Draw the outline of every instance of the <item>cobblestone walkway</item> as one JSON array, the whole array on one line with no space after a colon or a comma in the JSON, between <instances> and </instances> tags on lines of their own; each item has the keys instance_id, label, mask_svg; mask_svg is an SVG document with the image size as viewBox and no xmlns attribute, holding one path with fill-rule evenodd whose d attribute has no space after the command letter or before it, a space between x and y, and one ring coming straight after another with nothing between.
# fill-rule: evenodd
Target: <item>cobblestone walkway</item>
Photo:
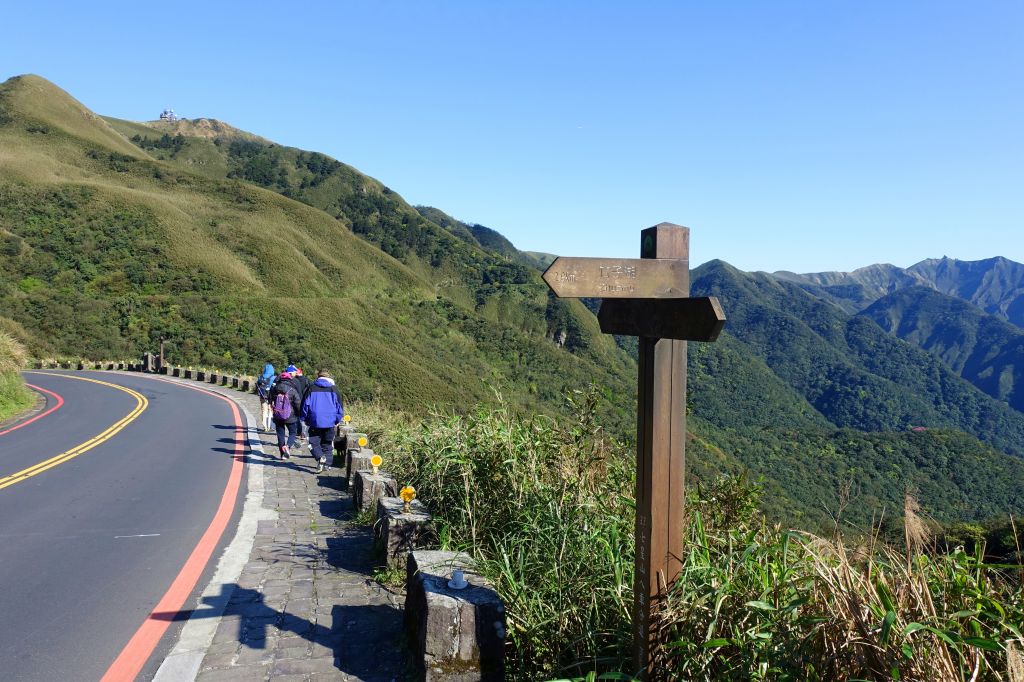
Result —
<instances>
[{"instance_id":1,"label":"cobblestone walkway","mask_svg":"<svg viewBox=\"0 0 1024 682\"><path fill-rule=\"evenodd\" d=\"M266 457L247 466L264 466L264 508L276 510L277 520L260 520L253 548L236 586L223 588L232 594L196 679L200 682L272 680L280 682L332 680L377 682L404 681L406 656L403 648L402 611L404 597L385 590L372 580L372 536L369 528L352 525L352 501L337 467L319 475L305 445L288 460L278 459L273 435L260 434Z\"/></svg>"}]
</instances>

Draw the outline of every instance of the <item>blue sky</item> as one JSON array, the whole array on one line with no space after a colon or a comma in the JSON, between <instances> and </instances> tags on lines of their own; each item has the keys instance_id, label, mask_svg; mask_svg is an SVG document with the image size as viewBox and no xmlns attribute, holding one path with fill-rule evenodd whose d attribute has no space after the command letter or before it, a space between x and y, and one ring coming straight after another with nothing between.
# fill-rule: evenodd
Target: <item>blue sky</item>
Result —
<instances>
[{"instance_id":1,"label":"blue sky","mask_svg":"<svg viewBox=\"0 0 1024 682\"><path fill-rule=\"evenodd\" d=\"M436 206L460 219L494 227L522 248L569 255L637 256L640 229L665 220L691 226L692 264L718 257L746 270L848 270L879 261L905 266L929 257L1024 259L1024 4L1017 2L774 2L571 3L400 2L264 3L6 3L0 28L0 79L29 72L45 76L100 114L145 121L171 105L182 117L214 117L278 142L327 153L381 180L412 203Z\"/></svg>"}]
</instances>

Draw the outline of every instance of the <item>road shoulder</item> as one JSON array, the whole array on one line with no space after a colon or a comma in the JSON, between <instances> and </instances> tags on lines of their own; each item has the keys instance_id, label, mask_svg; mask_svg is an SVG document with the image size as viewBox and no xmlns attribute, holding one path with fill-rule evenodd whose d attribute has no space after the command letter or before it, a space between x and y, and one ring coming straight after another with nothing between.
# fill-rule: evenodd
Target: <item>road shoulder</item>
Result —
<instances>
[{"instance_id":1,"label":"road shoulder","mask_svg":"<svg viewBox=\"0 0 1024 682\"><path fill-rule=\"evenodd\" d=\"M255 395L179 379L184 384L204 387L230 397L241 407L248 424L248 490L238 529L172 649L153 678L159 682L216 682L226 680L333 680L387 682L405 679L406 657L402 623L404 596L387 590L372 579L374 560L372 528L352 524L352 502L337 468L318 474L305 446L289 460L278 459L275 438L252 427L260 406Z\"/></svg>"}]
</instances>

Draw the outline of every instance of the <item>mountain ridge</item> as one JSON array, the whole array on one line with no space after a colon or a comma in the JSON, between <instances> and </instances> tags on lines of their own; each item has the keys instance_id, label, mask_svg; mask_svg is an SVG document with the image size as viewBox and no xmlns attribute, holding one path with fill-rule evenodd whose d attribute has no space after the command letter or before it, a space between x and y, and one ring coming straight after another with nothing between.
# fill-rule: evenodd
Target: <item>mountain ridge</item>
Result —
<instances>
[{"instance_id":1,"label":"mountain ridge","mask_svg":"<svg viewBox=\"0 0 1024 682\"><path fill-rule=\"evenodd\" d=\"M848 312L859 312L875 301L899 289L911 286L926 286L939 292L966 300L986 312L997 316L1019 327L1024 327L1024 265L1001 256L974 261L965 261L945 257L926 259L905 268L887 264L869 265L850 272L826 272L798 274L786 271L778 271L770 274L780 279L796 283L815 295L832 302Z\"/></svg>"},{"instance_id":2,"label":"mountain ridge","mask_svg":"<svg viewBox=\"0 0 1024 682\"><path fill-rule=\"evenodd\" d=\"M1005 401L1017 410L1024 412L1024 330L993 315L989 315L960 298L940 293L929 287L907 287L879 299L858 314L873 320L889 333L915 344L939 357L947 366L992 397Z\"/></svg>"},{"instance_id":3,"label":"mountain ridge","mask_svg":"<svg viewBox=\"0 0 1024 682\"><path fill-rule=\"evenodd\" d=\"M0 278L0 313L27 329L33 351L106 356L138 355L166 335L174 362L252 368L269 358L301 357L349 376L353 398L386 394L396 405L459 404L487 399L489 381L504 387L510 397L546 412L559 411L567 386L594 376L628 396L628 359L602 336L593 317L567 303L553 308L542 282L509 283L495 300L485 300L491 271L503 272L508 261L468 247L429 224L380 183L315 153L294 152L290 178L337 174L351 181L349 195L380 198L342 218L239 177L230 178L151 156L59 88L37 77L20 77L0 84L0 148L17 161L0 165L0 248L11 258ZM388 252L352 230L353 223L402 225L407 217L406 242ZM263 146L246 140L234 168L259 170ZM568 343L561 348L549 338L569 326ZM171 138L170 146L155 149L170 156L186 148ZM437 265L429 263L430 248L441 248ZM201 141L204 152L219 151L209 139Z\"/></svg>"},{"instance_id":4,"label":"mountain ridge","mask_svg":"<svg viewBox=\"0 0 1024 682\"><path fill-rule=\"evenodd\" d=\"M636 365L606 337L581 302L554 299L531 265L516 259L510 242L493 230L456 221L437 209L412 208L384 184L328 156L230 132L197 138L107 117L98 130L78 135L84 116L65 126L59 110L42 121L25 101L13 105L10 85L0 85L0 150L17 149L19 173L0 164L0 247L11 265L0 273L0 323L28 336L36 352L127 357L149 349L164 335L173 361L252 370L266 359L304 358L310 366L332 366L352 397L376 399L417 412L432 404L462 409L501 397L514 408L551 415L565 414L566 397L595 384L603 394L604 422L614 434L628 434L633 422ZM704 479L745 468L764 476L779 518L803 518L812 525L828 524L821 505L830 505L851 471L863 472L866 506L898 504L907 485L927 491L921 501L940 519L972 519L1007 507L1017 510L1024 463L978 441L978 437L1017 453L1019 424L995 403L909 345L891 338L867 318L856 320L792 284L743 273L721 260L694 270L695 296L703 290L723 298L730 321L719 344L690 344L692 428L688 470ZM895 367L871 357L872 347L892 350ZM113 131L122 141L112 147L101 144ZM950 402L963 398L964 414L954 414ZM930 426L924 435L906 430L919 422ZM864 401L857 391L878 392ZM954 479L954 494L941 492Z\"/></svg>"}]
</instances>

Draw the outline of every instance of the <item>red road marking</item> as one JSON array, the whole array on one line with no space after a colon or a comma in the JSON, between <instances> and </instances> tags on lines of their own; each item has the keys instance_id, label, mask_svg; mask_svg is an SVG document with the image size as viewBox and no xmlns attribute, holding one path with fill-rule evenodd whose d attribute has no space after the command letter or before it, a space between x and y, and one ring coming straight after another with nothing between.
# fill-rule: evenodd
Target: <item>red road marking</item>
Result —
<instances>
[{"instance_id":1,"label":"red road marking","mask_svg":"<svg viewBox=\"0 0 1024 682\"><path fill-rule=\"evenodd\" d=\"M101 682L125 682L135 679L150 657L173 619L166 618L167 612L178 612L191 593L213 553L229 522L237 497L243 469L245 452L245 441L236 438L235 450L230 474L219 506L213 519L172 584L102 677ZM220 398L231 406L237 434L241 436L245 431L237 405L225 396L200 388L152 377L147 378L183 386ZM153 616L158 613L164 614L160 620Z\"/></svg>"},{"instance_id":2,"label":"red road marking","mask_svg":"<svg viewBox=\"0 0 1024 682\"><path fill-rule=\"evenodd\" d=\"M59 395L52 391L30 384L26 383L27 386L33 389L49 395L55 398L57 402L54 406L39 414L31 418L19 423L12 427L0 432L0 437L13 431L28 425L50 414L59 408L64 404L64 399Z\"/></svg>"}]
</instances>

